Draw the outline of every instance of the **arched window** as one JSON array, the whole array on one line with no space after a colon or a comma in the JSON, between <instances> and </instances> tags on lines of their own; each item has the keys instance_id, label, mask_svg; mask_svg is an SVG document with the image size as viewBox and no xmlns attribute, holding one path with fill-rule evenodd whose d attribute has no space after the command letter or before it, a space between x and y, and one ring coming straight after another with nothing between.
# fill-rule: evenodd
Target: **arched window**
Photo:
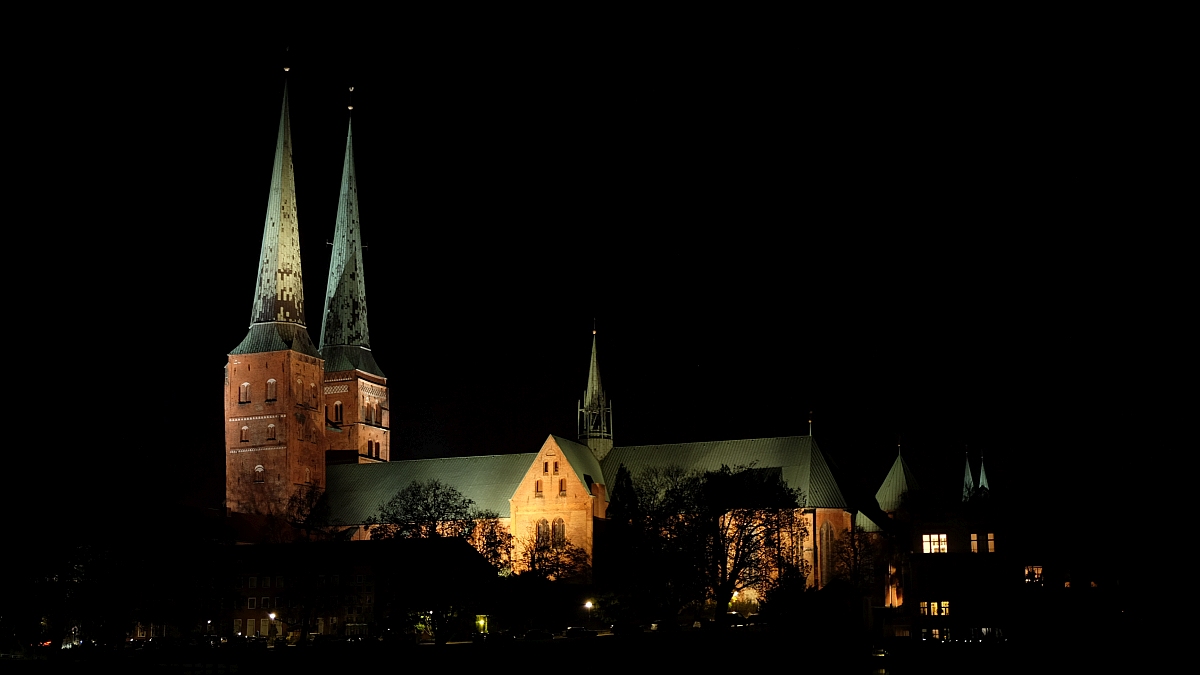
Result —
<instances>
[{"instance_id":1,"label":"arched window","mask_svg":"<svg viewBox=\"0 0 1200 675\"><path fill-rule=\"evenodd\" d=\"M310 403L313 408L317 407L317 395L315 383L310 383Z\"/></svg>"},{"instance_id":2,"label":"arched window","mask_svg":"<svg viewBox=\"0 0 1200 675\"><path fill-rule=\"evenodd\" d=\"M334 404L333 415L333 421L337 423L343 422L343 403L340 401L336 401Z\"/></svg>"},{"instance_id":3,"label":"arched window","mask_svg":"<svg viewBox=\"0 0 1200 675\"><path fill-rule=\"evenodd\" d=\"M276 426L273 424L269 424L267 430L267 440L276 440Z\"/></svg>"},{"instance_id":4,"label":"arched window","mask_svg":"<svg viewBox=\"0 0 1200 675\"><path fill-rule=\"evenodd\" d=\"M245 382L240 385L239 390L239 403L250 403L250 386L251 386L249 382Z\"/></svg>"},{"instance_id":5,"label":"arched window","mask_svg":"<svg viewBox=\"0 0 1200 675\"><path fill-rule=\"evenodd\" d=\"M256 465L254 469L254 479L253 479L255 483L265 483L265 470L263 465Z\"/></svg>"},{"instance_id":6,"label":"arched window","mask_svg":"<svg viewBox=\"0 0 1200 675\"><path fill-rule=\"evenodd\" d=\"M819 549L819 563L818 578L820 586L824 587L832 579L835 560L834 556L835 540L834 529L827 520L820 528L818 545Z\"/></svg>"},{"instance_id":7,"label":"arched window","mask_svg":"<svg viewBox=\"0 0 1200 675\"><path fill-rule=\"evenodd\" d=\"M551 538L550 526L547 520L543 519L537 523L536 536L536 548L547 548L550 544Z\"/></svg>"},{"instance_id":8,"label":"arched window","mask_svg":"<svg viewBox=\"0 0 1200 675\"><path fill-rule=\"evenodd\" d=\"M272 401L276 400L277 396L277 381L274 379L269 379L267 382L267 386L266 401Z\"/></svg>"},{"instance_id":9,"label":"arched window","mask_svg":"<svg viewBox=\"0 0 1200 675\"><path fill-rule=\"evenodd\" d=\"M559 486L559 496L566 496L566 480L561 478L558 480Z\"/></svg>"},{"instance_id":10,"label":"arched window","mask_svg":"<svg viewBox=\"0 0 1200 675\"><path fill-rule=\"evenodd\" d=\"M561 548L565 546L566 540L565 521L561 518L556 518L553 524L552 536L553 546L556 548Z\"/></svg>"},{"instance_id":11,"label":"arched window","mask_svg":"<svg viewBox=\"0 0 1200 675\"><path fill-rule=\"evenodd\" d=\"M240 431L240 442L249 442L249 426L243 426Z\"/></svg>"}]
</instances>

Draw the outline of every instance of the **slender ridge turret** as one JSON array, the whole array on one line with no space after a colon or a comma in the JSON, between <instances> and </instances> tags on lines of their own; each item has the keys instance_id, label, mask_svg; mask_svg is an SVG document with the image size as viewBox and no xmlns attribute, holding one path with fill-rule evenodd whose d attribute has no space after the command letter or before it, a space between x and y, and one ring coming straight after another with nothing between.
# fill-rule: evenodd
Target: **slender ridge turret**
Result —
<instances>
[{"instance_id":1,"label":"slender ridge turret","mask_svg":"<svg viewBox=\"0 0 1200 675\"><path fill-rule=\"evenodd\" d=\"M613 447L612 428L612 410L602 386L598 366L595 330L593 330L593 341L587 386L578 413L578 440L589 447L598 460L603 459Z\"/></svg>"}]
</instances>

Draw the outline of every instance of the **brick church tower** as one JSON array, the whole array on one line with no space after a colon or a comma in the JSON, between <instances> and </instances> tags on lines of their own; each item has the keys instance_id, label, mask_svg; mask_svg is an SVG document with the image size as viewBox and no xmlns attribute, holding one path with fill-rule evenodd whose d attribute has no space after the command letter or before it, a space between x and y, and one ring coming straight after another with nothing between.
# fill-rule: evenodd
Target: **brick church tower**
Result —
<instances>
[{"instance_id":1,"label":"brick church tower","mask_svg":"<svg viewBox=\"0 0 1200 675\"><path fill-rule=\"evenodd\" d=\"M236 512L265 514L281 513L291 495L303 486L323 486L325 482L325 422L322 408L324 376L323 358L310 339L306 326L287 95L285 88L249 332L239 345L229 353L225 374L226 450L226 508Z\"/></svg>"},{"instance_id":2,"label":"brick church tower","mask_svg":"<svg viewBox=\"0 0 1200 675\"><path fill-rule=\"evenodd\" d=\"M389 410L390 406L386 378L374 359L369 344L366 301L351 125L348 129L346 149L331 261L327 285L320 348L325 364L323 397L329 426L327 430L328 450L326 457L329 463L372 463L390 460Z\"/></svg>"}]
</instances>

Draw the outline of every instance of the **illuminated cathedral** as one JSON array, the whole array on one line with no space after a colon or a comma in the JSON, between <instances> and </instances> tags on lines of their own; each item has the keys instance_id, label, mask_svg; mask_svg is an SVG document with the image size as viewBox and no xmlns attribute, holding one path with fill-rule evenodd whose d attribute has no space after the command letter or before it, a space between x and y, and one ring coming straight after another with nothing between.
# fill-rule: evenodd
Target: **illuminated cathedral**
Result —
<instances>
[{"instance_id":1,"label":"illuminated cathedral","mask_svg":"<svg viewBox=\"0 0 1200 675\"><path fill-rule=\"evenodd\" d=\"M848 530L880 531L867 515L852 513L829 466L811 435L787 437L641 446L620 446L612 432L612 409L601 381L594 330L585 391L578 404L578 429L573 439L549 433L540 448L517 454L392 461L388 380L373 357L369 338L352 130L348 127L332 254L317 343L309 335L301 265L287 93L285 87L249 329L244 339L229 352L225 373L226 453L226 512L250 514L283 513L291 497L304 489L323 491L332 522L365 537L362 527L395 492L415 481L436 479L455 488L482 509L494 511L515 536L544 531L569 540L593 556L598 522L604 521L616 472L623 466L632 473L651 467L677 466L687 471L737 466L776 469L788 486L802 491L808 536L803 554L811 566L810 584L821 588L834 576L834 540ZM902 495L916 483L900 457L877 496L884 512L894 511ZM898 605L901 594L894 580L886 593Z\"/></svg>"}]
</instances>

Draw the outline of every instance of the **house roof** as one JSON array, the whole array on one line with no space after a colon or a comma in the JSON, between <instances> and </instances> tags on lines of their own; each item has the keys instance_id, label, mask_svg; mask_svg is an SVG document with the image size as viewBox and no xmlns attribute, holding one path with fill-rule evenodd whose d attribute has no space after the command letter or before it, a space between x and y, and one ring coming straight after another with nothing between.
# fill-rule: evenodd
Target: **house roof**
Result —
<instances>
[{"instance_id":1,"label":"house roof","mask_svg":"<svg viewBox=\"0 0 1200 675\"><path fill-rule=\"evenodd\" d=\"M360 524L378 512L380 506L389 500L401 489L416 481L437 480L454 488L473 501L478 508L495 511L502 518L510 517L510 499L537 456L537 452L521 454L429 459L357 465L353 464L327 466L327 495L332 523L339 524Z\"/></svg>"},{"instance_id":2,"label":"house roof","mask_svg":"<svg viewBox=\"0 0 1200 675\"><path fill-rule=\"evenodd\" d=\"M646 467L661 467L675 465L687 471L695 470L706 471L718 470L723 465L731 467L752 465L758 468L779 468L785 481L790 487L801 490L807 507L847 508L847 504L825 459L811 436L788 437L676 444L615 447L599 464L603 467L606 485L613 485L618 468L623 465L634 475Z\"/></svg>"},{"instance_id":3,"label":"house roof","mask_svg":"<svg viewBox=\"0 0 1200 675\"><path fill-rule=\"evenodd\" d=\"M875 496L881 510L885 512L895 512L899 507L903 496L906 492L920 490L914 475L899 453L893 465Z\"/></svg>"}]
</instances>

